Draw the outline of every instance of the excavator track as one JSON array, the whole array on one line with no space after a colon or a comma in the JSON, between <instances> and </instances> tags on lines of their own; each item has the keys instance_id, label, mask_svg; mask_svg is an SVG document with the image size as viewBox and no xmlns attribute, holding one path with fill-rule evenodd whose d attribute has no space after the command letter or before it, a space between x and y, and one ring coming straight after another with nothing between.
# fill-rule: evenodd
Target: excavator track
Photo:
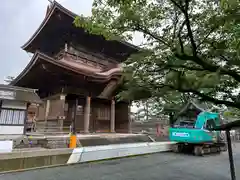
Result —
<instances>
[{"instance_id":1,"label":"excavator track","mask_svg":"<svg viewBox=\"0 0 240 180\"><path fill-rule=\"evenodd\" d=\"M220 153L227 150L226 144L224 143L215 143L197 144L181 143L177 143L172 146L172 151L176 153L184 153L182 152L188 153L192 153L197 156L203 156L207 154Z\"/></svg>"}]
</instances>

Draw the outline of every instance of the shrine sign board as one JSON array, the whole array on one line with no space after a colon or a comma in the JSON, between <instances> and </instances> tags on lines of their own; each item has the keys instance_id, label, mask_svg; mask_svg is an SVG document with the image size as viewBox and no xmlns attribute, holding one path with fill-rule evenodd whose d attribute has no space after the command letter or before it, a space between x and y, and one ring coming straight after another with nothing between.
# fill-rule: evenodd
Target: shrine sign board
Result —
<instances>
[{"instance_id":1,"label":"shrine sign board","mask_svg":"<svg viewBox=\"0 0 240 180\"><path fill-rule=\"evenodd\" d=\"M16 96L16 92L12 91L10 91L0 90L0 99L3 99L14 100Z\"/></svg>"}]
</instances>

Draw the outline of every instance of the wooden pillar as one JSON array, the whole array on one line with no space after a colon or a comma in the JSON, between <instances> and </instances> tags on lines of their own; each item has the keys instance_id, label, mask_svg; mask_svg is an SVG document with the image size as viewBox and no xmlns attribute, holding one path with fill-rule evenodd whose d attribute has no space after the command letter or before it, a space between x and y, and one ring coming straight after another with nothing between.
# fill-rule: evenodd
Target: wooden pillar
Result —
<instances>
[{"instance_id":1,"label":"wooden pillar","mask_svg":"<svg viewBox=\"0 0 240 180\"><path fill-rule=\"evenodd\" d=\"M59 116L58 123L60 128L58 129L61 131L63 131L64 120L66 119L65 114L65 105L66 95L64 94L60 94L60 102L59 109L60 107L59 112Z\"/></svg>"},{"instance_id":2,"label":"wooden pillar","mask_svg":"<svg viewBox=\"0 0 240 180\"><path fill-rule=\"evenodd\" d=\"M111 115L110 126L110 130L111 132L115 132L115 101L113 98L111 101Z\"/></svg>"},{"instance_id":3,"label":"wooden pillar","mask_svg":"<svg viewBox=\"0 0 240 180\"><path fill-rule=\"evenodd\" d=\"M72 108L73 112L72 123L72 132L70 137L70 141L69 148L76 148L77 146L77 142L76 123L77 117L76 119L77 114L78 102L78 98L75 99L74 107Z\"/></svg>"},{"instance_id":4,"label":"wooden pillar","mask_svg":"<svg viewBox=\"0 0 240 180\"><path fill-rule=\"evenodd\" d=\"M84 110L84 133L89 133L90 114L91 102L91 97L89 96L86 97L86 102Z\"/></svg>"},{"instance_id":5,"label":"wooden pillar","mask_svg":"<svg viewBox=\"0 0 240 180\"><path fill-rule=\"evenodd\" d=\"M131 114L131 103L129 103L128 106L128 133L132 133L132 119L133 121Z\"/></svg>"},{"instance_id":6,"label":"wooden pillar","mask_svg":"<svg viewBox=\"0 0 240 180\"><path fill-rule=\"evenodd\" d=\"M24 122L24 127L23 134L25 135L27 130L27 126L28 116L28 109L30 105L30 103L26 103L25 115Z\"/></svg>"},{"instance_id":7,"label":"wooden pillar","mask_svg":"<svg viewBox=\"0 0 240 180\"><path fill-rule=\"evenodd\" d=\"M49 114L50 106L50 100L48 100L46 101L45 114L45 121L47 121L47 118Z\"/></svg>"},{"instance_id":8,"label":"wooden pillar","mask_svg":"<svg viewBox=\"0 0 240 180\"><path fill-rule=\"evenodd\" d=\"M50 100L47 100L46 103L45 114L45 118L44 116L45 120L45 131L47 128L47 119L49 114L50 106Z\"/></svg>"},{"instance_id":9,"label":"wooden pillar","mask_svg":"<svg viewBox=\"0 0 240 180\"><path fill-rule=\"evenodd\" d=\"M72 126L72 134L74 134L75 136L76 132L76 121L77 117L76 119L77 111L78 103L78 99L76 98L73 110L74 110L73 120L71 121L73 121L72 124L73 128Z\"/></svg>"}]
</instances>

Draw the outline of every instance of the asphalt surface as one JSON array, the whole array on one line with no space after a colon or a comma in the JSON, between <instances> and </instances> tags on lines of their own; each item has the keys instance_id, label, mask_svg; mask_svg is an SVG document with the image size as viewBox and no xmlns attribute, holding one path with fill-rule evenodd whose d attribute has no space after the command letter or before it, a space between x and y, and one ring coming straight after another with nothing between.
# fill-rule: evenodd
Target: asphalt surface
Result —
<instances>
[{"instance_id":1,"label":"asphalt surface","mask_svg":"<svg viewBox=\"0 0 240 180\"><path fill-rule=\"evenodd\" d=\"M29 171L11 174L4 174L0 175L0 180L180 180L230 180L229 162L227 153L223 153L219 155L210 155L203 157L197 157L190 155L167 153L160 153L156 154L114 160L87 164L80 164L76 165L52 168ZM240 145L236 145L233 148L234 152L234 156L237 179L240 179Z\"/></svg>"}]
</instances>

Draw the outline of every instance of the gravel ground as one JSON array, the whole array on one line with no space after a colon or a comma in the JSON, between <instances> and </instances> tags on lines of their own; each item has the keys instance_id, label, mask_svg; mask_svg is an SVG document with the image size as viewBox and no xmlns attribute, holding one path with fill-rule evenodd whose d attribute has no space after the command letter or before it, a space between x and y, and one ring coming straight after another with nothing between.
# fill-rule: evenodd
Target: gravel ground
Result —
<instances>
[{"instance_id":1,"label":"gravel ground","mask_svg":"<svg viewBox=\"0 0 240 180\"><path fill-rule=\"evenodd\" d=\"M44 169L11 174L0 175L0 180L149 180L180 180L178 179L187 180L230 180L229 164L227 152L217 155L210 155L203 157L197 157L190 155L167 153L161 153L143 156L107 161L85 164L81 164L70 166L61 167ZM237 179L240 179L240 144L236 144L233 146L234 152L234 156Z\"/></svg>"}]
</instances>

